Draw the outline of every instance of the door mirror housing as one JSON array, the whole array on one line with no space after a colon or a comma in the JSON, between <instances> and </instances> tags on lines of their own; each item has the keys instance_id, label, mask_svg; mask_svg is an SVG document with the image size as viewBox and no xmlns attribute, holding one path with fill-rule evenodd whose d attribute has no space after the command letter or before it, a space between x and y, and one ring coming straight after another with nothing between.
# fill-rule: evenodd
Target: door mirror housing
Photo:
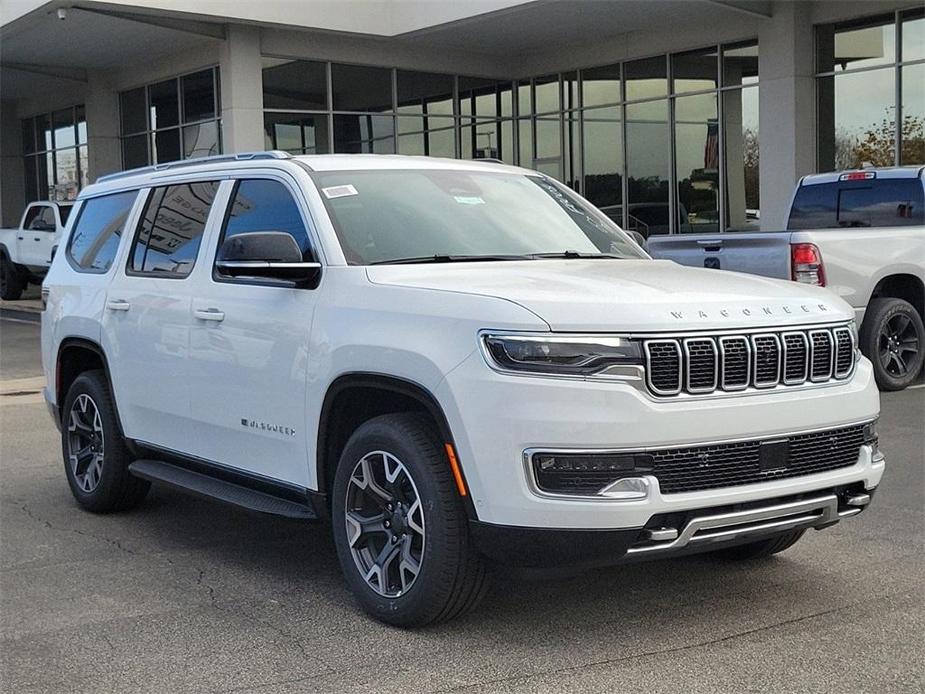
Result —
<instances>
[{"instance_id":1,"label":"door mirror housing","mask_svg":"<svg viewBox=\"0 0 925 694\"><path fill-rule=\"evenodd\" d=\"M316 286L321 274L321 263L304 261L301 249L293 237L286 232L274 231L261 231L232 236L223 242L216 261L216 269L222 275L238 278L261 278L279 280L301 287L311 287Z\"/></svg>"}]
</instances>

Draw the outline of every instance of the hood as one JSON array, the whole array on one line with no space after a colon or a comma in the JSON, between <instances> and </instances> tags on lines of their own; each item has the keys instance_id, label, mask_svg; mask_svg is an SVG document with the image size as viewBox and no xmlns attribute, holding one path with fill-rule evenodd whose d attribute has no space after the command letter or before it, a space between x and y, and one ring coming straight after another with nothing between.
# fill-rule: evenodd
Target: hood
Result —
<instances>
[{"instance_id":1,"label":"hood","mask_svg":"<svg viewBox=\"0 0 925 694\"><path fill-rule=\"evenodd\" d=\"M501 262L368 266L368 279L374 283L494 297L515 302L542 318L554 331L623 332L651 332L714 329L741 329L829 322L854 318L853 312L845 302L827 290L798 283L733 272L685 267L668 260L586 260L574 259Z\"/></svg>"}]
</instances>

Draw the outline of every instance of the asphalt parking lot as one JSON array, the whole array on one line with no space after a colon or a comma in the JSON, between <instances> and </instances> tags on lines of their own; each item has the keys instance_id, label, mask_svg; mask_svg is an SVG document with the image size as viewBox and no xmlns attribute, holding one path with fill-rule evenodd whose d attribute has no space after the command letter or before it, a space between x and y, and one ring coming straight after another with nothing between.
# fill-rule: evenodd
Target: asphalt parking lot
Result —
<instances>
[{"instance_id":1,"label":"asphalt parking lot","mask_svg":"<svg viewBox=\"0 0 925 694\"><path fill-rule=\"evenodd\" d=\"M328 528L256 516L157 488L142 508L127 514L96 516L80 511L71 498L63 474L57 434L36 391L39 381L38 327L29 315L4 312L0 325L0 501L0 685L5 692L354 692L424 691L717 692L922 692L925 678L925 387L884 396L880 438L888 459L887 473L870 510L825 532L811 532L792 549L773 559L751 564L729 564L701 557L599 570L574 577L531 581L502 572L480 610L456 622L420 631L400 631L369 620L355 606L342 582Z\"/></svg>"}]
</instances>

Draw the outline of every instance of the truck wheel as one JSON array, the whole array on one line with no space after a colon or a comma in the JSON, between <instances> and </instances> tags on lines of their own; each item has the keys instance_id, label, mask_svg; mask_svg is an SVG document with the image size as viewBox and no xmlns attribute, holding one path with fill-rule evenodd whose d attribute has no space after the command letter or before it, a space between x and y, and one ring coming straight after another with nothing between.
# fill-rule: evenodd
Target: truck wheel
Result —
<instances>
[{"instance_id":1,"label":"truck wheel","mask_svg":"<svg viewBox=\"0 0 925 694\"><path fill-rule=\"evenodd\" d=\"M21 296L25 288L26 282L13 264L4 253L0 258L0 299L11 301L18 300Z\"/></svg>"},{"instance_id":2,"label":"truck wheel","mask_svg":"<svg viewBox=\"0 0 925 694\"><path fill-rule=\"evenodd\" d=\"M715 551L712 555L725 560L751 560L765 558L785 550L795 544L803 535L806 530L795 530L763 540Z\"/></svg>"},{"instance_id":3,"label":"truck wheel","mask_svg":"<svg viewBox=\"0 0 925 694\"><path fill-rule=\"evenodd\" d=\"M104 373L98 370L84 372L72 384L64 401L61 430L64 463L68 483L77 502L87 510L100 513L131 509L141 503L150 488L150 482L133 476L127 470L132 457L121 434L112 397Z\"/></svg>"},{"instance_id":4,"label":"truck wheel","mask_svg":"<svg viewBox=\"0 0 925 694\"><path fill-rule=\"evenodd\" d=\"M902 390L913 383L921 370L925 354L925 328L921 317L909 302L896 298L876 298L869 303L859 335L861 351L872 361L876 380L880 389L886 391Z\"/></svg>"},{"instance_id":5,"label":"truck wheel","mask_svg":"<svg viewBox=\"0 0 925 694\"><path fill-rule=\"evenodd\" d=\"M386 623L404 627L415 627L451 619L475 607L487 586L485 563L470 540L466 513L453 480L442 443L430 421L420 415L405 413L379 416L362 424L351 436L339 461L333 485L332 510L334 539L342 571L357 600L368 613Z\"/></svg>"}]
</instances>

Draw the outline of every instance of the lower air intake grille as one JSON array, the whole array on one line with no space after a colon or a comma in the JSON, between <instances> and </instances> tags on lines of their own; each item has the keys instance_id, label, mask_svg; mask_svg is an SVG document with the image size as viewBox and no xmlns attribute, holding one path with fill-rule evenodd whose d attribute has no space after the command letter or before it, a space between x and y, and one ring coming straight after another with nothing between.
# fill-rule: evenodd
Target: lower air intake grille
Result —
<instances>
[{"instance_id":1,"label":"lower air intake grille","mask_svg":"<svg viewBox=\"0 0 925 694\"><path fill-rule=\"evenodd\" d=\"M856 463L864 437L862 424L839 429L789 436L786 465L772 470L761 470L760 441L750 441L686 448L649 451L653 459L653 474L658 479L661 491L666 494L688 492L756 483L770 480L797 477L846 467Z\"/></svg>"}]
</instances>

